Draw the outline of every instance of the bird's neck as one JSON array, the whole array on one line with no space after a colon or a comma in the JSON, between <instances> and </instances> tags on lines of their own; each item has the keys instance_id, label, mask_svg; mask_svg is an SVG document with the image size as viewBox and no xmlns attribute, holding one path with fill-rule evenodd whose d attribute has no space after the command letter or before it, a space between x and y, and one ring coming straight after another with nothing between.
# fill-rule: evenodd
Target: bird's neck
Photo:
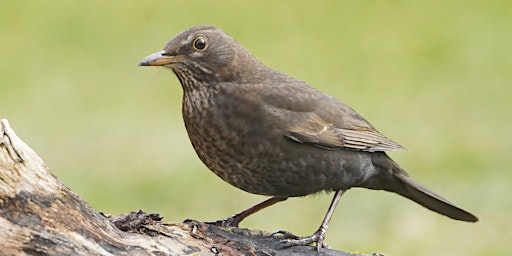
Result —
<instances>
[{"instance_id":1,"label":"bird's neck","mask_svg":"<svg viewBox=\"0 0 512 256\"><path fill-rule=\"evenodd\" d=\"M199 86L195 85L191 86L187 86L183 85L183 99L182 104L183 102L182 110L184 116L200 116L205 113L211 108L213 103L214 97L217 93L215 89L204 86Z\"/></svg>"}]
</instances>

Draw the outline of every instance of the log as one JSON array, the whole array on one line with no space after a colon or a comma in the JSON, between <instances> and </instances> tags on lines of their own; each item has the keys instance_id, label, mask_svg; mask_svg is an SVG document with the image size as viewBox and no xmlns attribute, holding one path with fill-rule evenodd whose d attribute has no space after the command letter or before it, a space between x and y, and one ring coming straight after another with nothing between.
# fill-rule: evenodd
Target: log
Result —
<instances>
[{"instance_id":1,"label":"log","mask_svg":"<svg viewBox=\"0 0 512 256\"><path fill-rule=\"evenodd\" d=\"M289 248L280 248L280 238L263 231L238 228L222 228L202 222L189 220L182 223L163 223L159 214L148 214L140 210L125 214L114 216L98 212L58 180L39 156L16 135L6 119L0 119L0 255L7 255L284 255L361 255L327 249L322 249L319 253L314 246L300 246Z\"/></svg>"}]
</instances>

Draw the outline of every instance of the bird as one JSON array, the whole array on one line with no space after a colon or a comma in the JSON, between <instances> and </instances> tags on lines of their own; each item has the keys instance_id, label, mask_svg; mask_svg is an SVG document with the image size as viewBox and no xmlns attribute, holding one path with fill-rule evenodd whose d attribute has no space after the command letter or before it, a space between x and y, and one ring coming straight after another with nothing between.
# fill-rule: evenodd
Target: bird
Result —
<instances>
[{"instance_id":1,"label":"bird","mask_svg":"<svg viewBox=\"0 0 512 256\"><path fill-rule=\"evenodd\" d=\"M388 156L387 151L404 150L402 146L383 135L372 125L353 109L339 100L314 88L307 83L270 68L257 59L243 46L221 29L214 26L196 26L179 33L166 44L163 50L146 56L139 62L139 66L161 66L172 70L181 84L183 90L182 105L182 114L187 133L195 152L206 167L227 183L247 192L271 197L262 202L227 218L212 223L217 225L238 227L239 223L248 216L267 207L292 197L301 197L324 191L334 193L334 197L320 226L311 236L299 237L284 231L283 247L316 244L317 251L328 245L324 242L329 222L340 199L347 190L356 187L393 192L409 199L431 210L456 220L476 223L479 219L473 214L459 207L412 179L407 172Z\"/></svg>"}]
</instances>

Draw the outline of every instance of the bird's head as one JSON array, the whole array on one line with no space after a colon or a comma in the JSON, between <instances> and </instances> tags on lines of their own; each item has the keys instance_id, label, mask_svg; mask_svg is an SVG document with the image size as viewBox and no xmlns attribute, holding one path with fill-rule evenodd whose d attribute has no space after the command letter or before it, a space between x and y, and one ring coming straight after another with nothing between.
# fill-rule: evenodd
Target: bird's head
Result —
<instances>
[{"instance_id":1,"label":"bird's head","mask_svg":"<svg viewBox=\"0 0 512 256\"><path fill-rule=\"evenodd\" d=\"M220 29L212 26L197 26L189 29L180 33L168 42L162 51L157 52L147 56L140 61L139 66L162 66L172 69L178 77L182 83L187 83L191 78L194 81L213 83L218 82L226 82L245 80L255 76L254 72L260 70L265 67L257 60L242 46L238 43L230 36Z\"/></svg>"}]
</instances>

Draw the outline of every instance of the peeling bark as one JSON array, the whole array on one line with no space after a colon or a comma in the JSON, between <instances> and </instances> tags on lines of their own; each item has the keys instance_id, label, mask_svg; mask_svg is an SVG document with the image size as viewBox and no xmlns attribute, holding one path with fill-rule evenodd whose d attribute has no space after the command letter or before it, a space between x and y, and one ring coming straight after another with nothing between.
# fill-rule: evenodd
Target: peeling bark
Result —
<instances>
[{"instance_id":1,"label":"peeling bark","mask_svg":"<svg viewBox=\"0 0 512 256\"><path fill-rule=\"evenodd\" d=\"M5 255L284 255L357 255L323 248L319 253L313 246L300 246L283 249L279 248L280 239L263 231L238 228L223 228L196 221L187 221L183 223L164 223L158 214L148 214L140 211L114 216L107 215L98 212L60 182L33 150L17 137L6 119L1 119L0 127L0 254Z\"/></svg>"}]
</instances>

